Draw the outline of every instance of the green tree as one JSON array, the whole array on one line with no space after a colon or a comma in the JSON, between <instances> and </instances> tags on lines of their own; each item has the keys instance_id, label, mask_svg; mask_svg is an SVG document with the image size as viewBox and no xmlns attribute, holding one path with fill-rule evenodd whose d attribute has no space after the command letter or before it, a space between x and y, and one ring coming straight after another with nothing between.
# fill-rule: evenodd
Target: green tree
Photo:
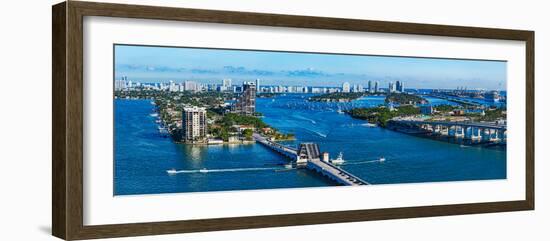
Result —
<instances>
[{"instance_id":1,"label":"green tree","mask_svg":"<svg viewBox=\"0 0 550 241\"><path fill-rule=\"evenodd\" d=\"M253 134L253 130L251 129L245 129L242 133L246 140L250 141L254 138L252 138Z\"/></svg>"}]
</instances>

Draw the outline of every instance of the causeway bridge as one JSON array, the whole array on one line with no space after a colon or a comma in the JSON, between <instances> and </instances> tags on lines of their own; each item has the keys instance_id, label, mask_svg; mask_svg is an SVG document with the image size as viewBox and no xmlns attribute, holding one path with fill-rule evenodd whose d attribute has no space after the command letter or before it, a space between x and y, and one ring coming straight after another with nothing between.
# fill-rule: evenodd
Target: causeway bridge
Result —
<instances>
[{"instance_id":1,"label":"causeway bridge","mask_svg":"<svg viewBox=\"0 0 550 241\"><path fill-rule=\"evenodd\" d=\"M361 179L326 160L322 160L320 151L318 145L315 143L301 143L298 149L280 144L270 140L260 134L254 133L253 136L256 141L257 142L284 156L290 160L295 161L298 166L303 166L310 170L315 171L342 185L351 186L369 185L369 183Z\"/></svg>"},{"instance_id":2,"label":"causeway bridge","mask_svg":"<svg viewBox=\"0 0 550 241\"><path fill-rule=\"evenodd\" d=\"M453 102L461 104L477 106L485 105L481 102L480 102L473 100L465 99L448 95L439 94L435 94L431 93L433 94L429 94L426 96L436 97L434 98L444 99Z\"/></svg>"},{"instance_id":3,"label":"causeway bridge","mask_svg":"<svg viewBox=\"0 0 550 241\"><path fill-rule=\"evenodd\" d=\"M433 121L411 120L401 119L403 120L391 120L390 123L394 126L422 130L428 133L439 135L443 135L456 137L460 137L465 139L489 141L490 142L501 142L506 141L506 133L507 129L506 124L499 124L496 122L476 122L464 121L460 122L440 121Z\"/></svg>"}]
</instances>

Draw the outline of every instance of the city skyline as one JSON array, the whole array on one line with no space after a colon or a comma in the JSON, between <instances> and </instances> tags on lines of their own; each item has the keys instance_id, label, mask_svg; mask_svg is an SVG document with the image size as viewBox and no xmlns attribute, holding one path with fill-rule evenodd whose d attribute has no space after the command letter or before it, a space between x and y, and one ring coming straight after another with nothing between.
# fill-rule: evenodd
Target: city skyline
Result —
<instances>
[{"instance_id":1,"label":"city skyline","mask_svg":"<svg viewBox=\"0 0 550 241\"><path fill-rule=\"evenodd\" d=\"M381 87L388 86L389 82L407 82L407 88L455 89L459 86L474 89L506 90L506 61L440 59L405 57L304 53L263 51L212 49L115 45L115 79L127 75L130 80L142 82L165 82L169 80L180 82L191 80L209 84L219 83L223 79L232 79L234 83L249 81L259 78L266 85L342 86L343 82L366 85L369 80L380 82Z\"/></svg>"}]
</instances>

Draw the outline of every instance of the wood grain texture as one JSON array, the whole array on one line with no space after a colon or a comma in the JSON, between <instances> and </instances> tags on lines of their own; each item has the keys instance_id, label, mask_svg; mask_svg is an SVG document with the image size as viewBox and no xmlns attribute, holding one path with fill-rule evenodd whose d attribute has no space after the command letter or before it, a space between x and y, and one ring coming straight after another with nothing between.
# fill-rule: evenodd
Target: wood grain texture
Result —
<instances>
[{"instance_id":1,"label":"wood grain texture","mask_svg":"<svg viewBox=\"0 0 550 241\"><path fill-rule=\"evenodd\" d=\"M66 73L65 69L66 63L66 23L65 19L66 3L60 3L52 7L52 234L61 238L66 238L66 179L66 161L65 157L66 145L65 139L66 129L66 98Z\"/></svg>"},{"instance_id":2,"label":"wood grain texture","mask_svg":"<svg viewBox=\"0 0 550 241\"><path fill-rule=\"evenodd\" d=\"M531 210L535 208L535 163L534 159L535 151L535 82L534 78L535 68L535 33L530 31L525 41L526 41L526 117L525 115L526 123L526 195L526 201L529 205Z\"/></svg>"},{"instance_id":3,"label":"wood grain texture","mask_svg":"<svg viewBox=\"0 0 550 241\"><path fill-rule=\"evenodd\" d=\"M437 216L528 210L534 209L534 32L530 31L426 24L407 23L285 15L206 10L85 2L70 1L53 6L52 22L53 30L52 52L53 118L52 151L52 229L55 236L68 240L193 232L300 225ZM526 41L526 94L527 102L526 121L526 193L525 200L514 200L499 202L363 210L276 215L144 223L89 226L83 226L83 52L83 16L100 16L219 23L338 30L459 37Z\"/></svg>"}]
</instances>

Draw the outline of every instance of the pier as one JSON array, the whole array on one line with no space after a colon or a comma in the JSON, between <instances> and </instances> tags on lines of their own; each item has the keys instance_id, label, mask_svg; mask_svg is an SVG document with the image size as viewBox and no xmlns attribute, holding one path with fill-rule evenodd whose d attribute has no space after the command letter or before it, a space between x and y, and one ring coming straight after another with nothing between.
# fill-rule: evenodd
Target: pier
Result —
<instances>
[{"instance_id":1,"label":"pier","mask_svg":"<svg viewBox=\"0 0 550 241\"><path fill-rule=\"evenodd\" d=\"M256 141L261 144L282 155L292 161L296 162L297 166L301 166L306 168L309 170L314 171L342 185L351 186L369 185L369 183L361 179L326 160L321 160L321 153L317 144L315 143L301 143L298 149L280 144L276 142L269 140L265 137L255 133L253 136Z\"/></svg>"}]
</instances>

